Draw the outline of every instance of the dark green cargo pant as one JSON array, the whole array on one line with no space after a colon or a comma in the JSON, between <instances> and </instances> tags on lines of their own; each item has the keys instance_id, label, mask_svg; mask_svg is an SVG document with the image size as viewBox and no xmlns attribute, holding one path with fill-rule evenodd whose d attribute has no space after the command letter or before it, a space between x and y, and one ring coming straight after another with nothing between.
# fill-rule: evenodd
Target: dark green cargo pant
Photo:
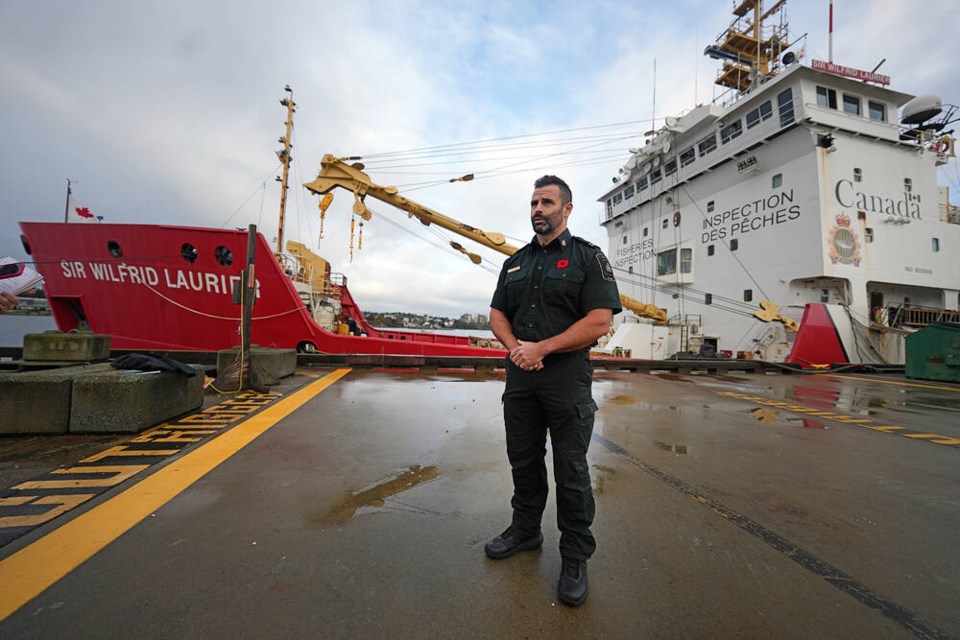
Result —
<instances>
[{"instance_id":1,"label":"dark green cargo pant","mask_svg":"<svg viewBox=\"0 0 960 640\"><path fill-rule=\"evenodd\" d=\"M546 436L549 428L553 454L558 526L561 532L560 547L561 555L579 560L587 560L595 550L596 543L590 529L595 513L595 507L586 455L592 435L596 405L591 396L592 368L588 354L580 352L548 359L541 371L525 372L507 360L506 388L503 399L508 457L511 465L514 486L512 526L521 538L539 534L542 515L549 492L545 462Z\"/></svg>"}]
</instances>

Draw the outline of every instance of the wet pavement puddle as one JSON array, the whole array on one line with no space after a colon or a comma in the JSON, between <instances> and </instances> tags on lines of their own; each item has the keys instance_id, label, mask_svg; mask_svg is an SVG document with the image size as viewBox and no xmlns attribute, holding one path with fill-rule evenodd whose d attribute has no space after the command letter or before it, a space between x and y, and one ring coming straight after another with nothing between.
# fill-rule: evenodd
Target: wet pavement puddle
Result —
<instances>
[{"instance_id":1,"label":"wet pavement puddle","mask_svg":"<svg viewBox=\"0 0 960 640\"><path fill-rule=\"evenodd\" d=\"M334 506L323 519L325 524L337 524L345 522L356 515L384 507L386 500L421 484L437 479L440 475L436 466L426 466L414 465L371 486L350 494Z\"/></svg>"},{"instance_id":2,"label":"wet pavement puddle","mask_svg":"<svg viewBox=\"0 0 960 640\"><path fill-rule=\"evenodd\" d=\"M784 416L780 410L772 409L756 408L749 411L758 422L762 424L775 424L779 422L784 422L788 424L810 429L819 429L828 430L829 428L823 422L809 418L787 414Z\"/></svg>"}]
</instances>

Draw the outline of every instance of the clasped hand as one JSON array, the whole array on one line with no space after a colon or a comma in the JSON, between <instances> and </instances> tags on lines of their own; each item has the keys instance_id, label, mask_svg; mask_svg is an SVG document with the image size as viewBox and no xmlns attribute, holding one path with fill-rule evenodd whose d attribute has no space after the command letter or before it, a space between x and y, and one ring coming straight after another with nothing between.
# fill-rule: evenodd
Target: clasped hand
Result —
<instances>
[{"instance_id":1,"label":"clasped hand","mask_svg":"<svg viewBox=\"0 0 960 640\"><path fill-rule=\"evenodd\" d=\"M542 360L544 355L539 347L539 343L520 341L519 345L510 351L510 360L517 366L525 371L538 371L544 368Z\"/></svg>"}]
</instances>

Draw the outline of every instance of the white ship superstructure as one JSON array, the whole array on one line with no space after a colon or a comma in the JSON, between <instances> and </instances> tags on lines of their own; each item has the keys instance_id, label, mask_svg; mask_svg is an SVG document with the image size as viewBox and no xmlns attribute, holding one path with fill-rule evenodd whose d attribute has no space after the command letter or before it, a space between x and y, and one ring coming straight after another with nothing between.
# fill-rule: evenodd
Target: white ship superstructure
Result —
<instances>
[{"instance_id":1,"label":"white ship superstructure","mask_svg":"<svg viewBox=\"0 0 960 640\"><path fill-rule=\"evenodd\" d=\"M606 194L601 222L609 235L609 255L623 293L666 309L671 320L665 327L627 317L607 346L643 358L662 358L678 352L714 352L782 362L790 354L796 335L789 320L800 322L807 303L828 305L839 332L852 332L856 345L848 357L851 362L903 362L902 333L932 320L960 321L960 214L936 179L937 168L954 156L953 141L946 129L956 110L929 96L919 98L887 88L888 77L818 62L806 67L789 50L785 23L767 29L758 0L746 0L736 9L737 20L706 53L726 61L718 83L731 88L730 102L699 106L653 133L643 148L635 150ZM784 321L761 322L753 314L764 300L774 302Z\"/></svg>"}]
</instances>

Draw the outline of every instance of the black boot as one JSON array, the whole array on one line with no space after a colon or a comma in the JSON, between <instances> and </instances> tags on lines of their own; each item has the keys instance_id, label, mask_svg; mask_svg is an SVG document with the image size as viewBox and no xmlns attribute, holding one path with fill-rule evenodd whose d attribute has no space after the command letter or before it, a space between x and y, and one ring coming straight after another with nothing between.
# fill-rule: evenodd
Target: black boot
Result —
<instances>
[{"instance_id":1,"label":"black boot","mask_svg":"<svg viewBox=\"0 0 960 640\"><path fill-rule=\"evenodd\" d=\"M537 549L541 547L543 542L543 537L540 531L534 536L523 539L518 538L514 535L512 527L508 527L503 533L487 542L485 546L485 552L487 556L493 559L503 559L511 556L520 551Z\"/></svg>"},{"instance_id":2,"label":"black boot","mask_svg":"<svg viewBox=\"0 0 960 640\"><path fill-rule=\"evenodd\" d=\"M588 584L587 575L587 562L571 558L562 557L562 567L558 584L558 598L564 604L570 606L579 606L586 600Z\"/></svg>"}]
</instances>

